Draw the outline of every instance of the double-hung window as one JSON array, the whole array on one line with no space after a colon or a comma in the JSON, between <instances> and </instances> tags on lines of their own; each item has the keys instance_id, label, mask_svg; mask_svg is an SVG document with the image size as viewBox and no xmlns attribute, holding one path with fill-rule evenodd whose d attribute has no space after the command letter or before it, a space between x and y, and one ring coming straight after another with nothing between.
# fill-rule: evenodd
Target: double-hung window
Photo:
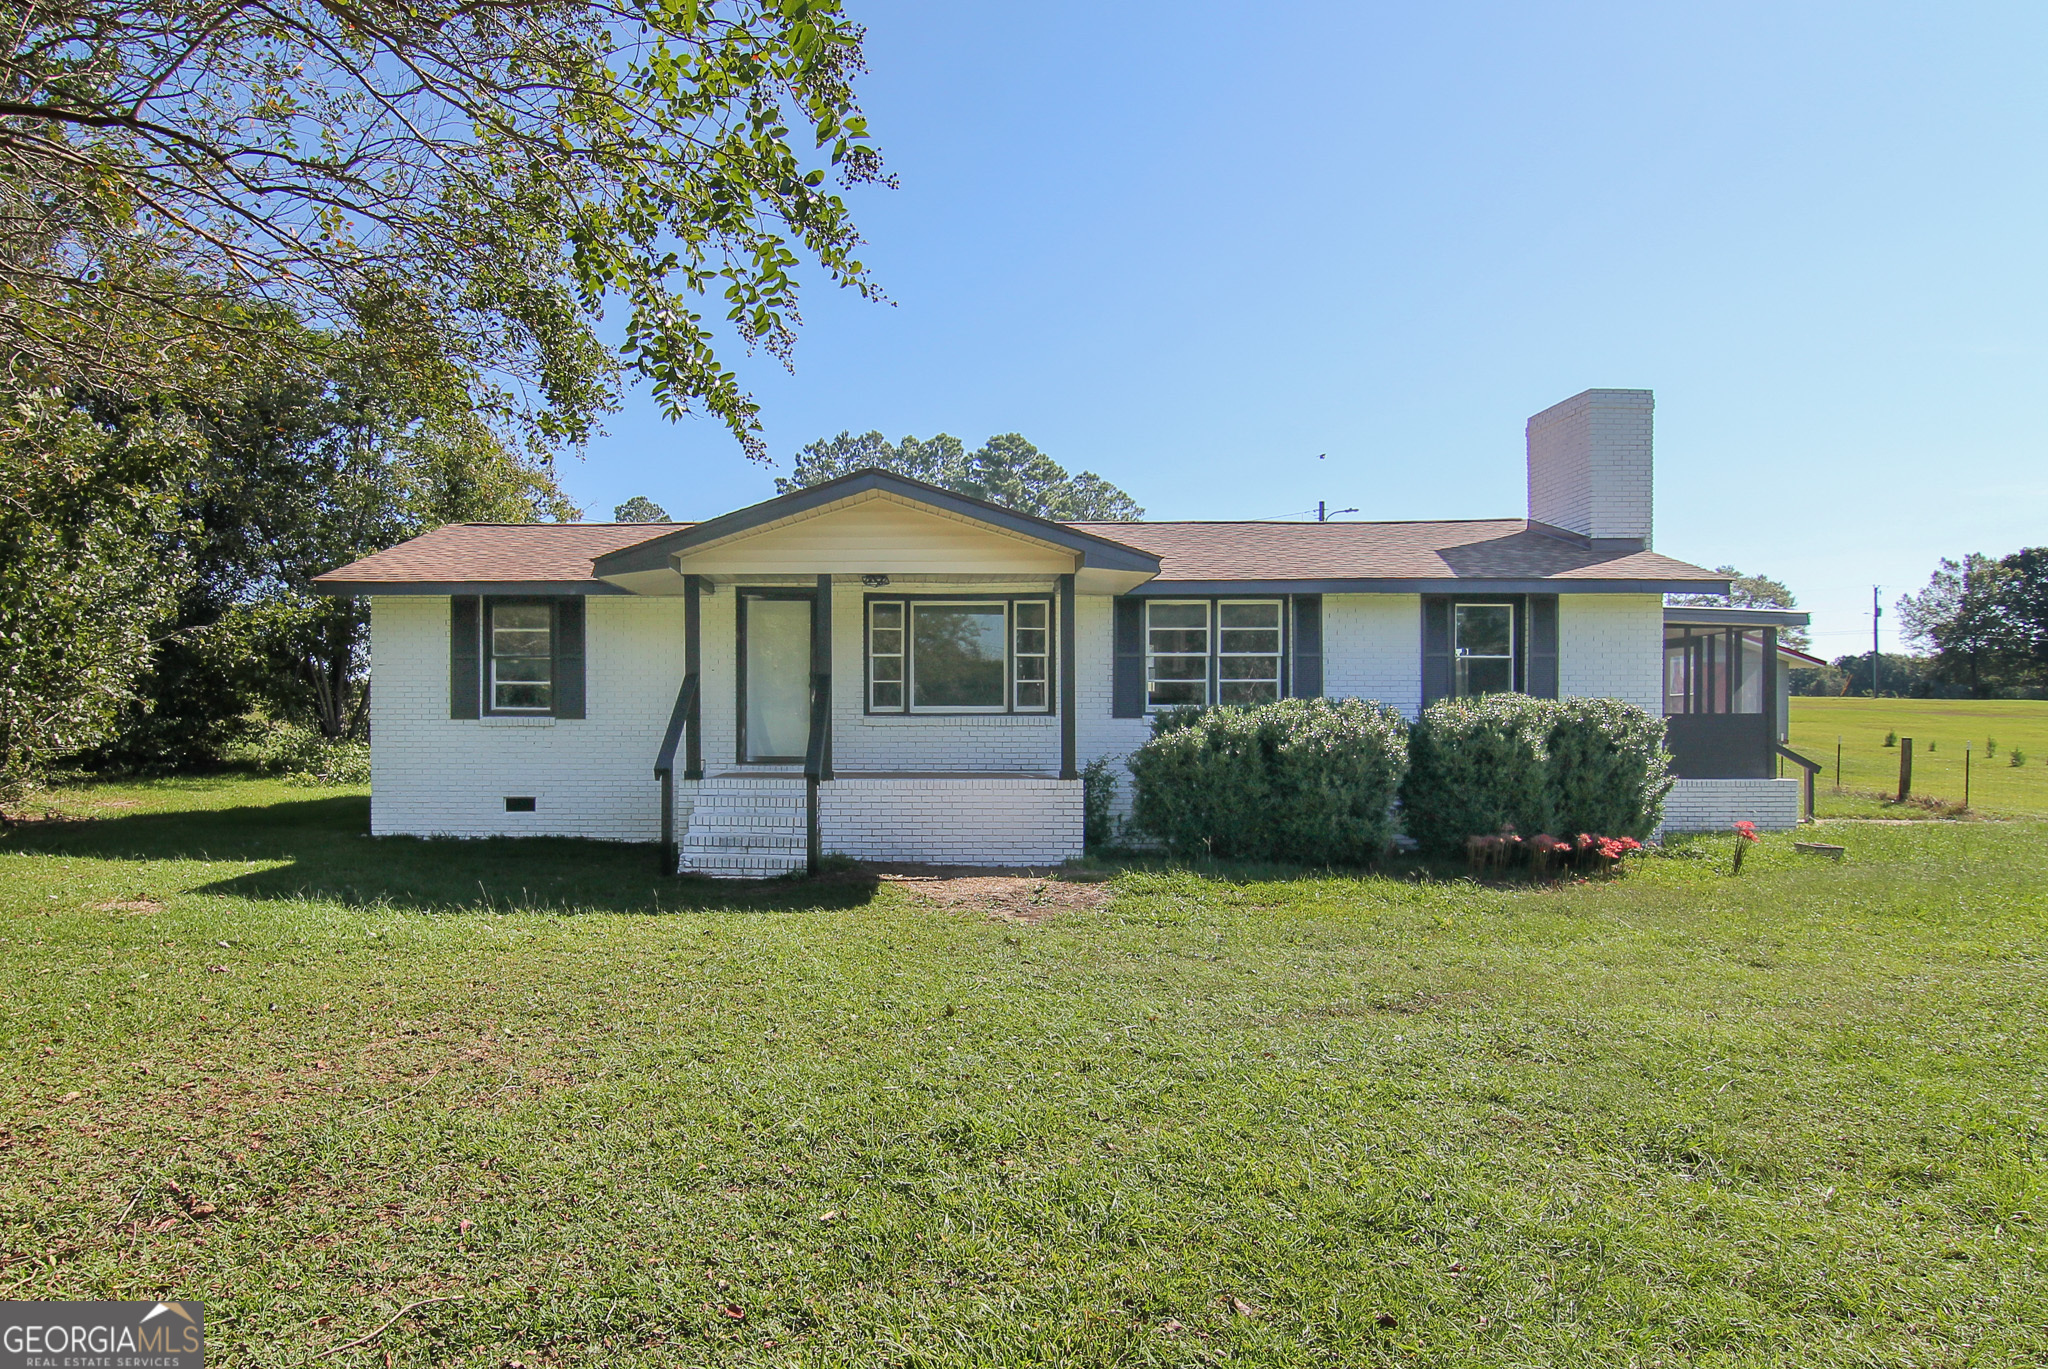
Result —
<instances>
[{"instance_id":1,"label":"double-hung window","mask_svg":"<svg viewBox=\"0 0 2048 1369\"><path fill-rule=\"evenodd\" d=\"M489 603L489 696L492 713L549 712L553 703L553 614L549 604L498 601Z\"/></svg>"},{"instance_id":2,"label":"double-hung window","mask_svg":"<svg viewBox=\"0 0 2048 1369\"><path fill-rule=\"evenodd\" d=\"M1461 603L1454 606L1453 641L1455 664L1454 692L1460 698L1497 692L1511 692L1515 687L1514 607L1510 604Z\"/></svg>"},{"instance_id":3,"label":"double-hung window","mask_svg":"<svg viewBox=\"0 0 2048 1369\"><path fill-rule=\"evenodd\" d=\"M1224 704L1254 704L1276 701L1281 695L1281 601L1220 601L1218 605L1218 700Z\"/></svg>"},{"instance_id":4,"label":"double-hung window","mask_svg":"<svg viewBox=\"0 0 2048 1369\"><path fill-rule=\"evenodd\" d=\"M1210 704L1245 705L1275 701L1282 695L1283 600L1152 600L1145 600L1146 705L1153 710Z\"/></svg>"},{"instance_id":5,"label":"double-hung window","mask_svg":"<svg viewBox=\"0 0 2048 1369\"><path fill-rule=\"evenodd\" d=\"M1047 713L1052 711L1052 603L1047 598L935 598L869 599L867 606L868 711L872 713Z\"/></svg>"},{"instance_id":6,"label":"double-hung window","mask_svg":"<svg viewBox=\"0 0 2048 1369\"><path fill-rule=\"evenodd\" d=\"M1202 706L1208 703L1211 603L1207 601L1150 601L1146 601L1147 702L1148 708L1168 708L1186 705Z\"/></svg>"}]
</instances>

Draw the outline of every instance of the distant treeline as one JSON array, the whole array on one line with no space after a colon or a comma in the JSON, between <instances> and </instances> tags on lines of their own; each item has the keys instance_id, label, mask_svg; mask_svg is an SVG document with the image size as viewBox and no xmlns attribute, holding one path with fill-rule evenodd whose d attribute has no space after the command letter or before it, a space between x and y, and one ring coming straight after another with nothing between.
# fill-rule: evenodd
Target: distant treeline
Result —
<instances>
[{"instance_id":1,"label":"distant treeline","mask_svg":"<svg viewBox=\"0 0 2048 1369\"><path fill-rule=\"evenodd\" d=\"M1947 677L1938 656L1883 653L1878 658L1878 693L1880 697L1944 699L1989 698L2048 699L2048 689L2038 685L2000 684L1988 688L1962 683ZM1871 652L1843 656L1826 665L1794 669L1789 672L1790 690L1794 695L1864 697L1872 696Z\"/></svg>"}]
</instances>

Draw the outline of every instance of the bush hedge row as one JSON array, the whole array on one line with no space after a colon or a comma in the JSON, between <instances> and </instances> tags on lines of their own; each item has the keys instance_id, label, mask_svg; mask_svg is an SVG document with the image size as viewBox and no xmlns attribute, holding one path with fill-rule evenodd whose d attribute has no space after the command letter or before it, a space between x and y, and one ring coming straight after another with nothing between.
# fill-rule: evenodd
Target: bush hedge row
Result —
<instances>
[{"instance_id":1,"label":"bush hedge row","mask_svg":"<svg viewBox=\"0 0 2048 1369\"><path fill-rule=\"evenodd\" d=\"M1663 800L1671 788L1663 720L1625 701L1598 698L1540 699L1515 693L1441 701L1428 707L1410 733L1410 765L1401 794L1403 825L1425 854L1448 855L1461 851L1467 838L1511 829L1523 835L1592 833L1612 837L1648 838L1661 820Z\"/></svg>"},{"instance_id":2,"label":"bush hedge row","mask_svg":"<svg viewBox=\"0 0 2048 1369\"><path fill-rule=\"evenodd\" d=\"M1285 700L1267 705L1182 710L1155 718L1154 735L1129 758L1134 784L1133 825L1181 856L1361 865L1378 859L1392 838L1394 798L1401 799L1401 823L1427 855L1456 855L1470 836L1512 831L1645 838L1657 828L1670 786L1663 720L1620 700L1581 698L1556 700L1502 694L1433 703L1412 729L1388 706L1361 700Z\"/></svg>"},{"instance_id":3,"label":"bush hedge row","mask_svg":"<svg viewBox=\"0 0 2048 1369\"><path fill-rule=\"evenodd\" d=\"M1254 706L1175 711L1155 718L1154 735L1129 758L1134 781L1133 823L1181 856L1271 860L1303 863L1364 864L1380 858L1392 836L1391 807L1406 767L1405 722L1395 709L1362 700L1295 699Z\"/></svg>"}]
</instances>

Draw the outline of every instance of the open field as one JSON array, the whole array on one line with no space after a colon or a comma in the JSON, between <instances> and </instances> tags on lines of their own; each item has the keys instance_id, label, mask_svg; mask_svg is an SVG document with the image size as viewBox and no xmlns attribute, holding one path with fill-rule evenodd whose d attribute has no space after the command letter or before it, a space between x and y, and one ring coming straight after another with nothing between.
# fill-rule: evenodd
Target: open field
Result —
<instances>
[{"instance_id":1,"label":"open field","mask_svg":"<svg viewBox=\"0 0 2048 1369\"><path fill-rule=\"evenodd\" d=\"M1842 786L1850 790L1896 793L1900 750L1882 745L1888 732L1915 739L1913 793L1959 803L1963 798L1964 747L1971 747L1971 807L1980 813L2048 816L2048 701L1973 701L1794 697L1791 701L1791 748L1826 765L1818 792L1820 814L1869 808L1867 800L1832 800L1837 737L1842 743ZM2017 768L2009 763L2015 748L2025 755L2025 763ZM1997 755L1987 757L1987 743L1996 741Z\"/></svg>"},{"instance_id":2,"label":"open field","mask_svg":"<svg viewBox=\"0 0 2048 1369\"><path fill-rule=\"evenodd\" d=\"M371 841L361 796L221 779L79 789L52 806L104 816L0 834L0 1297L201 1297L218 1364L297 1365L405 1316L328 1365L840 1364L2013 1365L2048 1359L2048 956L2043 951L2048 826L2029 822L1826 828L1851 851L1837 866L1769 838L1731 879L1726 838L1697 842L1605 883L1491 888L1403 866L1377 878L1130 871L1104 906L1012 919L855 876L742 890L658 879L647 851L590 844Z\"/></svg>"}]
</instances>

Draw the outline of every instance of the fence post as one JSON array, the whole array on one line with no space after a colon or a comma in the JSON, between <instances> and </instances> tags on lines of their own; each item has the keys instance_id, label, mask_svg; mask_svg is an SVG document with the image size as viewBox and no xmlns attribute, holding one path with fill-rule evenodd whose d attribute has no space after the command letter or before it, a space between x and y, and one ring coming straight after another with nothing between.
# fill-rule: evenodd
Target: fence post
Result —
<instances>
[{"instance_id":1,"label":"fence post","mask_svg":"<svg viewBox=\"0 0 2048 1369\"><path fill-rule=\"evenodd\" d=\"M1841 793L1842 739L1838 734L1834 788L1836 793Z\"/></svg>"},{"instance_id":2,"label":"fence post","mask_svg":"<svg viewBox=\"0 0 2048 1369\"><path fill-rule=\"evenodd\" d=\"M1966 811L1970 807L1971 760L1971 746L1966 743L1965 760L1965 783L1963 801L1963 806Z\"/></svg>"},{"instance_id":3,"label":"fence post","mask_svg":"<svg viewBox=\"0 0 2048 1369\"><path fill-rule=\"evenodd\" d=\"M1903 803L1911 794L1912 771L1913 738L1903 736L1900 740L1900 764L1897 802Z\"/></svg>"}]
</instances>

